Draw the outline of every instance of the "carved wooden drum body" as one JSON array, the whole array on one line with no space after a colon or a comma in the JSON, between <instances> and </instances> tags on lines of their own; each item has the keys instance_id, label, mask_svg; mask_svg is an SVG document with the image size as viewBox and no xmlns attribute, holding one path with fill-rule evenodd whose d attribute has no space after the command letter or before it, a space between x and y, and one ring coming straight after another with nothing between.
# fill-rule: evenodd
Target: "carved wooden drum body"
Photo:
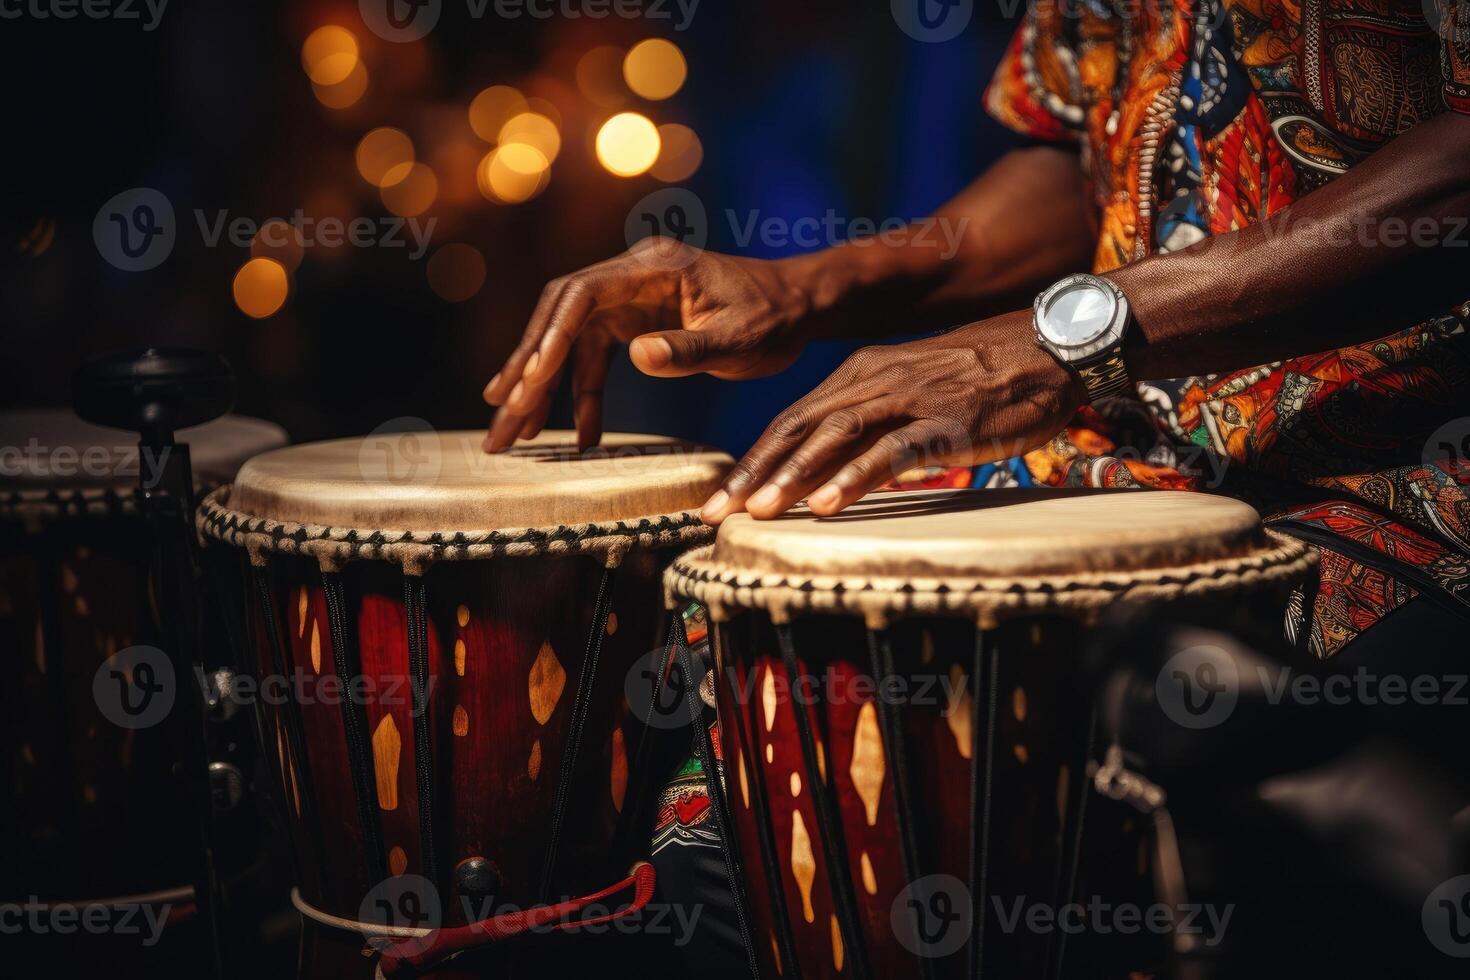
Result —
<instances>
[{"instance_id":1,"label":"carved wooden drum body","mask_svg":"<svg viewBox=\"0 0 1470 980\"><path fill-rule=\"evenodd\" d=\"M659 577L678 548L708 537L695 512L732 462L719 453L652 436L612 435L599 450L579 455L569 433L547 433L502 455L483 454L480 433L442 433L345 440L298 447L258 457L201 506L200 527L243 577L245 660L260 678L289 678L287 697L261 697L266 742L274 750L300 872L296 900L305 922L301 976L370 976L380 964L371 944L387 938L424 938L422 946L389 951L436 975L503 975L519 956L542 961L553 944L534 942L444 963L444 935L482 942L462 927L497 914L600 889L625 877L643 851L625 827L631 746L623 683L630 666L660 643Z\"/></svg>"},{"instance_id":2,"label":"carved wooden drum body","mask_svg":"<svg viewBox=\"0 0 1470 980\"><path fill-rule=\"evenodd\" d=\"M125 902L167 922L180 923L194 915L194 888L202 847L196 817L179 799L179 714L117 716L106 672L115 655L161 643L160 615L147 588L154 542L136 506L139 459L135 436L86 424L67 411L46 410L8 414L0 419L0 642L7 670L0 699L5 798L0 810L0 902L38 905ZM40 931L20 938L35 940L42 963L56 968L74 953L89 963L105 956L117 977L183 962L202 972L208 955L199 944L169 942L170 928L158 940L146 914L112 911L108 933ZM227 417L177 434L190 447L197 487L206 490L230 479L243 460L287 441L279 427L251 418ZM154 709L187 695L193 679L179 670Z\"/></svg>"},{"instance_id":3,"label":"carved wooden drum body","mask_svg":"<svg viewBox=\"0 0 1470 980\"><path fill-rule=\"evenodd\" d=\"M713 619L720 739L736 861L763 977L1043 977L1059 970L1061 932L1026 927L1032 905L1056 910L1079 892L1082 805L1087 791L1091 705L1079 672L1089 621L1110 605L1182 601L1217 609L1297 580L1314 561L1307 548L1264 531L1253 509L1236 501L1199 494L984 490L874 494L834 518L816 519L802 509L767 523L736 514L722 525L715 543L683 555L665 575L671 598L703 602ZM1137 866L1137 840L1120 854L1121 864Z\"/></svg>"}]
</instances>

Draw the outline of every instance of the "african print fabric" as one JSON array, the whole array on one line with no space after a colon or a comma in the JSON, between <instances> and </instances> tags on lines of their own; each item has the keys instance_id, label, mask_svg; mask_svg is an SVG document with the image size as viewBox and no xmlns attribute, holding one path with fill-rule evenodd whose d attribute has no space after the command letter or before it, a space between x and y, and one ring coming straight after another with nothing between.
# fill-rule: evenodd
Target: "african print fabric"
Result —
<instances>
[{"instance_id":1,"label":"african print fabric","mask_svg":"<svg viewBox=\"0 0 1470 980\"><path fill-rule=\"evenodd\" d=\"M1034 0L986 94L987 108L1003 123L1029 137L1078 145L1101 218L1094 267L1100 273L1258 222L1340 175L1388 139L1442 111L1470 112L1470 0ZM1470 612L1470 336L1470 303L1423 324L1386 325L1383 339L1226 374L1140 382L1137 401L1113 398L1081 412L1067 430L1024 458L972 474L972 484L1213 490L1246 498L1282 529L1309 539L1324 551L1317 588L1293 597L1286 630L1317 656L1327 657L1402 603L1423 591Z\"/></svg>"}]
</instances>

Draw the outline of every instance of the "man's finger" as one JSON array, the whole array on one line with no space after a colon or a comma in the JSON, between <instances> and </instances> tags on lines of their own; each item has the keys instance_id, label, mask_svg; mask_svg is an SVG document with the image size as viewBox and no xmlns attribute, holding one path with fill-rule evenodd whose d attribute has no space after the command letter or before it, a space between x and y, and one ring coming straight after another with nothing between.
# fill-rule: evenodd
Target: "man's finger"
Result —
<instances>
[{"instance_id":1,"label":"man's finger","mask_svg":"<svg viewBox=\"0 0 1470 980\"><path fill-rule=\"evenodd\" d=\"M743 345L729 330L718 329L709 331L674 330L649 333L635 339L630 346L630 355L635 367L645 374L656 377L683 377L703 372L741 369L750 358Z\"/></svg>"},{"instance_id":2,"label":"man's finger","mask_svg":"<svg viewBox=\"0 0 1470 980\"><path fill-rule=\"evenodd\" d=\"M579 450L585 450L600 443L603 430L603 393L613 354L613 347L608 343L595 342L589 337L578 345L574 355L573 376L574 415Z\"/></svg>"},{"instance_id":3,"label":"man's finger","mask_svg":"<svg viewBox=\"0 0 1470 980\"><path fill-rule=\"evenodd\" d=\"M536 355L550 316L572 277L564 277L550 281L543 289L520 341L498 373L489 381L483 396L489 405L504 406L511 392L522 379L527 363L532 356Z\"/></svg>"},{"instance_id":4,"label":"man's finger","mask_svg":"<svg viewBox=\"0 0 1470 980\"><path fill-rule=\"evenodd\" d=\"M757 519L769 519L780 515L827 480L844 465L870 448L885 434L910 422L901 396L887 396L878 400L835 411L825 417L809 439L790 453L765 484L745 501L745 510Z\"/></svg>"},{"instance_id":5,"label":"man's finger","mask_svg":"<svg viewBox=\"0 0 1470 980\"><path fill-rule=\"evenodd\" d=\"M808 498L808 505L818 516L828 516L836 513L906 470L923 463L951 461L950 440L931 423L912 423L882 437L866 452L840 469L828 482Z\"/></svg>"},{"instance_id":6,"label":"man's finger","mask_svg":"<svg viewBox=\"0 0 1470 980\"><path fill-rule=\"evenodd\" d=\"M491 423L486 437L482 443L482 448L487 452L499 452L512 445L524 424L525 416L517 415L503 407L498 409Z\"/></svg>"}]
</instances>

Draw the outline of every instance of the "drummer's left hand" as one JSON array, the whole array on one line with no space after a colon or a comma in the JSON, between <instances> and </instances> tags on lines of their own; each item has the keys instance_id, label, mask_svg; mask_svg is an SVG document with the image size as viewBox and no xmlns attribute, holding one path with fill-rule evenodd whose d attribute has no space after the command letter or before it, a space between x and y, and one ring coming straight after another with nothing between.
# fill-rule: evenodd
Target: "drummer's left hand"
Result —
<instances>
[{"instance_id":1,"label":"drummer's left hand","mask_svg":"<svg viewBox=\"0 0 1470 980\"><path fill-rule=\"evenodd\" d=\"M1041 445L1064 427L1085 399L1079 380L1037 344L1029 310L977 322L942 335L899 345L866 347L854 353L822 385L776 417L703 508L702 517L711 525L742 509L759 519L776 517L806 496L811 510L821 516L834 514L906 470L925 465L968 465L1007 458Z\"/></svg>"}]
</instances>

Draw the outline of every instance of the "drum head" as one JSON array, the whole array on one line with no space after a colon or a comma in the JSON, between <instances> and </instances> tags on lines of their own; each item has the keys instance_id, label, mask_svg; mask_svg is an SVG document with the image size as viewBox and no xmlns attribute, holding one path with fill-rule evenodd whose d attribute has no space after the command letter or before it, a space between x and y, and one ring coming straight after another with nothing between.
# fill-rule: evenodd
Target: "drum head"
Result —
<instances>
[{"instance_id":1,"label":"drum head","mask_svg":"<svg viewBox=\"0 0 1470 980\"><path fill-rule=\"evenodd\" d=\"M0 414L0 485L23 490L105 488L137 483L138 476L138 438L134 433L88 424L66 409L44 409ZM246 458L287 443L285 431L272 423L244 416L226 416L199 426L178 431L177 440L188 444L197 484L214 485L230 481Z\"/></svg>"},{"instance_id":2,"label":"drum head","mask_svg":"<svg viewBox=\"0 0 1470 980\"><path fill-rule=\"evenodd\" d=\"M1179 491L1002 489L876 493L830 518L818 518L800 506L781 518L762 522L738 513L722 523L715 544L680 556L665 577L669 595L704 601L717 620L737 608L764 608L777 618L802 610L862 613L877 624L894 614L935 613L976 615L982 623L997 616L1044 609L1067 609L1085 616L1118 602L1235 591L1299 580L1315 563L1315 554L1301 543L1265 530L1252 507L1230 498Z\"/></svg>"},{"instance_id":3,"label":"drum head","mask_svg":"<svg viewBox=\"0 0 1470 980\"><path fill-rule=\"evenodd\" d=\"M573 432L551 430L504 453L489 455L482 450L483 431L392 433L302 445L273 451L250 460L241 470L227 500L229 509L239 515L276 522L389 531L447 533L545 527L680 513L699 508L714 490L733 461L723 453L660 436L608 433L599 447L579 454Z\"/></svg>"},{"instance_id":4,"label":"drum head","mask_svg":"<svg viewBox=\"0 0 1470 980\"><path fill-rule=\"evenodd\" d=\"M802 506L776 521L757 521L742 512L724 521L714 544L713 561L753 572L843 576L868 575L949 578L1038 576L1161 568L1240 556L1266 543L1259 516L1251 506L1230 498L1189 492L1083 491L1032 489L976 490L873 493L835 517L817 518Z\"/></svg>"}]
</instances>

